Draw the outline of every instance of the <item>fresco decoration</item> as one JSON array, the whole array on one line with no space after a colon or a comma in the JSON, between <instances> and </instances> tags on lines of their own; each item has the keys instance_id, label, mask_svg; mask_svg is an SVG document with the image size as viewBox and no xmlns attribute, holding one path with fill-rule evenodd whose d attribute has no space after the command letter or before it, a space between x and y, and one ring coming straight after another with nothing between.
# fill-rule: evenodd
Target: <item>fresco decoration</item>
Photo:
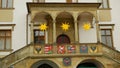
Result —
<instances>
[{"instance_id":1,"label":"fresco decoration","mask_svg":"<svg viewBox=\"0 0 120 68\"><path fill-rule=\"evenodd\" d=\"M41 54L42 52L42 47L39 45L36 46L35 44L34 49L34 53L37 54Z\"/></svg>"},{"instance_id":2,"label":"fresco decoration","mask_svg":"<svg viewBox=\"0 0 120 68\"><path fill-rule=\"evenodd\" d=\"M71 58L70 57L67 57L63 58L63 64L66 66L70 66L71 64Z\"/></svg>"},{"instance_id":3,"label":"fresco decoration","mask_svg":"<svg viewBox=\"0 0 120 68\"><path fill-rule=\"evenodd\" d=\"M47 54L52 54L53 53L52 49L53 51L53 46L51 45L45 45L44 48L44 53Z\"/></svg>"},{"instance_id":4,"label":"fresco decoration","mask_svg":"<svg viewBox=\"0 0 120 68\"><path fill-rule=\"evenodd\" d=\"M68 46L67 47L67 53L75 53L76 52L76 48L75 45L70 45Z\"/></svg>"},{"instance_id":5,"label":"fresco decoration","mask_svg":"<svg viewBox=\"0 0 120 68\"><path fill-rule=\"evenodd\" d=\"M90 50L89 48L90 53L97 53L98 49L97 50L97 46L90 46Z\"/></svg>"},{"instance_id":6,"label":"fresco decoration","mask_svg":"<svg viewBox=\"0 0 120 68\"><path fill-rule=\"evenodd\" d=\"M80 48L80 53L88 53L88 46L86 45L81 45Z\"/></svg>"},{"instance_id":7,"label":"fresco decoration","mask_svg":"<svg viewBox=\"0 0 120 68\"><path fill-rule=\"evenodd\" d=\"M60 54L65 54L65 46L63 45L58 45L57 48L57 53Z\"/></svg>"}]
</instances>

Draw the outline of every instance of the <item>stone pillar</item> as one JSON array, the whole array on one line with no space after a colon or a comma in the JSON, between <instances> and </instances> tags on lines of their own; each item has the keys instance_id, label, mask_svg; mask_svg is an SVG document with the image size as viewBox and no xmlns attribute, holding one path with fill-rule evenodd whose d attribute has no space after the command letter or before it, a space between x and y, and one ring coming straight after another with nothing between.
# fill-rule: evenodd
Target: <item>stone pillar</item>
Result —
<instances>
[{"instance_id":1,"label":"stone pillar","mask_svg":"<svg viewBox=\"0 0 120 68\"><path fill-rule=\"evenodd\" d=\"M77 17L78 17L77 13L73 13L74 21L74 25L75 29L74 27L75 31L75 43L78 43L79 42L79 38L78 34L79 36L78 29L78 24Z\"/></svg>"},{"instance_id":2,"label":"stone pillar","mask_svg":"<svg viewBox=\"0 0 120 68\"><path fill-rule=\"evenodd\" d=\"M56 22L54 18L53 23L53 43L56 43Z\"/></svg>"},{"instance_id":3,"label":"stone pillar","mask_svg":"<svg viewBox=\"0 0 120 68\"><path fill-rule=\"evenodd\" d=\"M75 42L78 43L79 42L78 37L79 37L78 34L78 27L77 23L78 25L77 21L74 22L75 30Z\"/></svg>"},{"instance_id":4,"label":"stone pillar","mask_svg":"<svg viewBox=\"0 0 120 68\"><path fill-rule=\"evenodd\" d=\"M31 27L30 28L31 34L30 38L31 36L31 41L29 42L34 43L34 24L35 23L31 22Z\"/></svg>"},{"instance_id":5,"label":"stone pillar","mask_svg":"<svg viewBox=\"0 0 120 68\"><path fill-rule=\"evenodd\" d=\"M46 29L45 34L45 39L46 37L45 42L47 45L48 43L48 31Z\"/></svg>"}]
</instances>

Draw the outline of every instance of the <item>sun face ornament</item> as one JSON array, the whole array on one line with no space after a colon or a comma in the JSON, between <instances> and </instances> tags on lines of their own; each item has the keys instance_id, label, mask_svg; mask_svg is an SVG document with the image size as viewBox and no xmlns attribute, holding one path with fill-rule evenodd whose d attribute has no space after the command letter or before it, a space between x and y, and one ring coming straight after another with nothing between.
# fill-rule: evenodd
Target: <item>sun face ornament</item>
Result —
<instances>
[{"instance_id":1,"label":"sun face ornament","mask_svg":"<svg viewBox=\"0 0 120 68\"><path fill-rule=\"evenodd\" d=\"M86 23L84 24L83 25L83 29L86 30L90 30L91 26L90 23Z\"/></svg>"},{"instance_id":2,"label":"sun face ornament","mask_svg":"<svg viewBox=\"0 0 120 68\"><path fill-rule=\"evenodd\" d=\"M62 23L62 25L61 26L64 31L67 31L68 30L70 26L69 23Z\"/></svg>"},{"instance_id":3,"label":"sun face ornament","mask_svg":"<svg viewBox=\"0 0 120 68\"><path fill-rule=\"evenodd\" d=\"M44 31L48 28L47 25L48 24L43 23L45 24L42 24L39 26L40 30Z\"/></svg>"}]
</instances>

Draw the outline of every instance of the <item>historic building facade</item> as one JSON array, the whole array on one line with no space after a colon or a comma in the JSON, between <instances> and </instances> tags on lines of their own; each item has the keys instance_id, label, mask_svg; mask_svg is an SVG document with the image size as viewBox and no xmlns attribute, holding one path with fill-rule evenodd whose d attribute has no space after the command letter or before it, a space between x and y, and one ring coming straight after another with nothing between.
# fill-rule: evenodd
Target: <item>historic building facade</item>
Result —
<instances>
[{"instance_id":1,"label":"historic building facade","mask_svg":"<svg viewBox=\"0 0 120 68\"><path fill-rule=\"evenodd\" d=\"M120 32L118 31L119 27L119 19L116 20L117 16L114 16L116 10L120 11L117 7L114 6L113 2L108 0L90 0L92 1L84 0L61 0L58 2L57 0L53 1L45 0L26 0L22 1L16 0L0 0L0 68L119 68L120 66L120 51L119 53L120 48L119 43L120 39L118 39L119 35L117 36ZM115 7L116 9L113 9Z\"/></svg>"}]
</instances>

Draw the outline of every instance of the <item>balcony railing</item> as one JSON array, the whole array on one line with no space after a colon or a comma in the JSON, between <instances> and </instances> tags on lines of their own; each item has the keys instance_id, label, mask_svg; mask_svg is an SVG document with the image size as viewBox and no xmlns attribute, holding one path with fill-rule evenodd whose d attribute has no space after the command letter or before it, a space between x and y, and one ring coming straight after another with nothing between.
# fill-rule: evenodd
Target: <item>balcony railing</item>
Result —
<instances>
[{"instance_id":1,"label":"balcony railing","mask_svg":"<svg viewBox=\"0 0 120 68\"><path fill-rule=\"evenodd\" d=\"M19 50L16 51L5 57L1 60L1 62L3 66L3 68L6 68L19 62L20 61L21 61L27 58L28 57L42 57L40 58L45 57L55 57L70 56L72 57L77 56L82 56L80 57L85 56L90 57L95 56L97 57L104 56L108 58L112 59L117 62L120 63L120 52L114 50L110 48L103 45L103 44L98 43L95 43L91 44L63 44L59 45L47 44L43 45L35 44L28 45Z\"/></svg>"}]
</instances>

